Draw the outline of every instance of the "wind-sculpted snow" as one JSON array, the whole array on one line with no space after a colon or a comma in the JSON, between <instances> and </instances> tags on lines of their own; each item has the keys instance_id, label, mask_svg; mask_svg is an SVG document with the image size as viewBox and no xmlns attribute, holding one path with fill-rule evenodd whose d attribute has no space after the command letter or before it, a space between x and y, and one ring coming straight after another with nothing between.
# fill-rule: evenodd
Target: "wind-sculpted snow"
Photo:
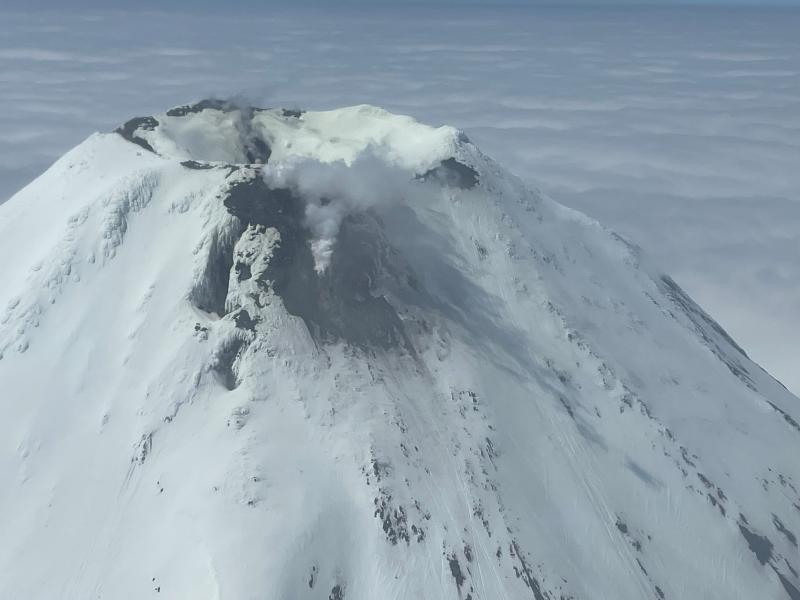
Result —
<instances>
[{"instance_id":1,"label":"wind-sculpted snow","mask_svg":"<svg viewBox=\"0 0 800 600\"><path fill-rule=\"evenodd\" d=\"M799 401L756 365L712 319L638 249L593 221L528 189L451 127L432 128L367 105L320 113L246 107L202 100L89 139L0 209L0 258L7 266L0 292L1 320L0 523L0 598L374 598L483 599L798 598L800 521Z\"/></svg>"}]
</instances>

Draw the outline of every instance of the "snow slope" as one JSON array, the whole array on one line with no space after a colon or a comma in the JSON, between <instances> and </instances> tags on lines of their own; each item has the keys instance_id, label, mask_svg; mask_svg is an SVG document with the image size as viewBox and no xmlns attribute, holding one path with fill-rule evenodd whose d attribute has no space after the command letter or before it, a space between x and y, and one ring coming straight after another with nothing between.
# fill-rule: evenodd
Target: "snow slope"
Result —
<instances>
[{"instance_id":1,"label":"snow slope","mask_svg":"<svg viewBox=\"0 0 800 600\"><path fill-rule=\"evenodd\" d=\"M799 401L755 364L703 310L635 248L597 223L526 188L451 127L432 128L367 105L317 113L244 108L212 100L127 122L117 132L92 136L0 208L0 357L0 598L353 599L480 599L799 598L800 410Z\"/></svg>"}]
</instances>

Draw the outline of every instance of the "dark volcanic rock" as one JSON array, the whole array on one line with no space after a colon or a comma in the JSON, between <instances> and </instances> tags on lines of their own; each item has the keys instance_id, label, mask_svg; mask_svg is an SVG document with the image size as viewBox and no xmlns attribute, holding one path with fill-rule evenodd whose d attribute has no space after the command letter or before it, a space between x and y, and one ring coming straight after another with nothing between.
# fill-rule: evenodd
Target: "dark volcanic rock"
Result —
<instances>
[{"instance_id":1,"label":"dark volcanic rock","mask_svg":"<svg viewBox=\"0 0 800 600\"><path fill-rule=\"evenodd\" d=\"M422 180L436 179L445 185L462 189L471 189L478 185L479 181L479 175L477 171L465 164L460 162L454 158L450 157L440 162L440 165L428 171L421 176Z\"/></svg>"},{"instance_id":2,"label":"dark volcanic rock","mask_svg":"<svg viewBox=\"0 0 800 600\"><path fill-rule=\"evenodd\" d=\"M350 216L341 225L331 263L325 272L317 273L310 245L310 231L304 226L305 202L285 189L269 189L259 176L234 186L225 200L225 207L245 224L257 224L276 228L280 234L280 243L258 284L269 285L282 300L288 312L303 319L310 333L320 342L342 340L360 348L384 348L401 347L412 351L402 323L392 305L373 288L381 275L385 243L381 236L379 222L367 213Z\"/></svg>"},{"instance_id":3,"label":"dark volcanic rock","mask_svg":"<svg viewBox=\"0 0 800 600\"><path fill-rule=\"evenodd\" d=\"M135 135L139 129L150 130L154 130L159 124L157 120L150 116L145 117L138 117L131 119L114 131L125 139L151 152L155 153L155 151L149 143L142 138Z\"/></svg>"}]
</instances>

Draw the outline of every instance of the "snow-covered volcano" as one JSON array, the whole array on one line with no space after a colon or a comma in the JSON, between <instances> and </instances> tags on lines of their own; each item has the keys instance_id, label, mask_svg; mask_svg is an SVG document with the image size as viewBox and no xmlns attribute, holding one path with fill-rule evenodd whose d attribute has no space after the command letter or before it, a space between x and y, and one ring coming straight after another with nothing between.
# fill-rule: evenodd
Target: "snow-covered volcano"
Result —
<instances>
[{"instance_id":1,"label":"snow-covered volcano","mask_svg":"<svg viewBox=\"0 0 800 600\"><path fill-rule=\"evenodd\" d=\"M472 599L800 599L800 402L746 356L730 337L671 280L630 245L595 222L528 189L451 127L432 128L367 105L324 112L249 109L207 100L153 117L133 119L114 133L93 135L0 208L0 482L0 599Z\"/></svg>"}]
</instances>

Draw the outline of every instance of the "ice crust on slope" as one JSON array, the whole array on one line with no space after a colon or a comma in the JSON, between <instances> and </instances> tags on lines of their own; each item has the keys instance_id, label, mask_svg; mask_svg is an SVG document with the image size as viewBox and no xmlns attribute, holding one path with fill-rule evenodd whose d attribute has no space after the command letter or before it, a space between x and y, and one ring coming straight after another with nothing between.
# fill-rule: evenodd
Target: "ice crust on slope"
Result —
<instances>
[{"instance_id":1,"label":"ice crust on slope","mask_svg":"<svg viewBox=\"0 0 800 600\"><path fill-rule=\"evenodd\" d=\"M91 136L0 209L0 249L4 284L0 288L1 514L0 598L535 598L799 598L800 433L798 400L756 365L675 283L626 242L593 221L526 188L451 127L432 128L366 105L318 113L253 109L209 101L130 122L116 133ZM320 228L314 210L333 210L333 227ZM313 247L327 241L325 269ZM363 161L381 176L359 175Z\"/></svg>"}]
</instances>

